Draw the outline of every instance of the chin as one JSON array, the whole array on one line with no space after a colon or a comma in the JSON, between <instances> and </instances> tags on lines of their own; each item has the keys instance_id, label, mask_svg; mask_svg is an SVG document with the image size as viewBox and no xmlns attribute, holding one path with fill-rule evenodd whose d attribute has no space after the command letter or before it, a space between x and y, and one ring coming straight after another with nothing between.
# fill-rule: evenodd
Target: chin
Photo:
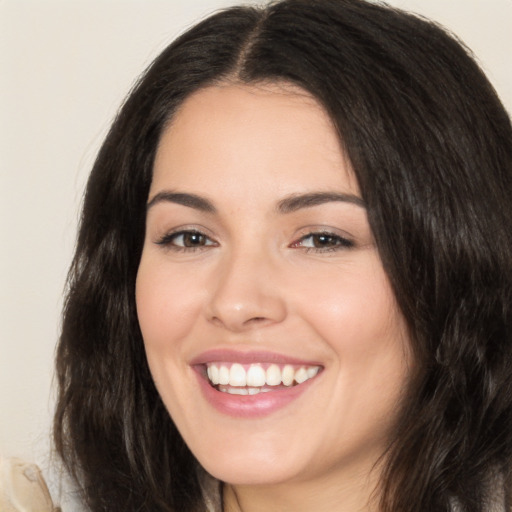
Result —
<instances>
[{"instance_id":1,"label":"chin","mask_svg":"<svg viewBox=\"0 0 512 512\"><path fill-rule=\"evenodd\" d=\"M269 447L250 450L246 449L237 449L226 451L222 455L214 451L208 456L198 457L199 462L206 471L219 480L234 485L269 485L282 483L293 479L297 476L304 464L297 460L292 460L289 456L285 458L280 450L273 450Z\"/></svg>"},{"instance_id":2,"label":"chin","mask_svg":"<svg viewBox=\"0 0 512 512\"><path fill-rule=\"evenodd\" d=\"M292 480L295 475L289 470L285 468L280 468L267 461L264 465L261 462L257 463L245 463L242 467L234 464L218 464L205 468L212 476L221 481L232 485L251 486L276 485Z\"/></svg>"}]
</instances>

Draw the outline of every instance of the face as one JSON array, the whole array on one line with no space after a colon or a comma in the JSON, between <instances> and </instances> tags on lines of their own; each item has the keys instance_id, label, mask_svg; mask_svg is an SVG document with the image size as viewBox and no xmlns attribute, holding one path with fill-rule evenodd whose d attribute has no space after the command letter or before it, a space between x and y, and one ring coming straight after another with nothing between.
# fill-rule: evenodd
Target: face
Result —
<instances>
[{"instance_id":1,"label":"face","mask_svg":"<svg viewBox=\"0 0 512 512\"><path fill-rule=\"evenodd\" d=\"M354 175L329 119L317 102L304 92L291 86L245 86L232 84L205 88L188 98L163 135L157 152L148 204L146 235L136 286L137 309L150 369L161 397L182 436L202 465L215 477L234 484L271 484L306 481L368 471L385 448L410 372L410 353L404 321L397 307L377 251Z\"/></svg>"}]
</instances>

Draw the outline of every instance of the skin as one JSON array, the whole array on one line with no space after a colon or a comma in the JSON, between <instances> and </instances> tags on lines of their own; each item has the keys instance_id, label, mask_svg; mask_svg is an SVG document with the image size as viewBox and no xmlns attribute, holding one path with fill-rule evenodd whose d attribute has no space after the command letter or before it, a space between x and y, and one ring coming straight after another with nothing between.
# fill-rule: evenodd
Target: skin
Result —
<instances>
[{"instance_id":1,"label":"skin","mask_svg":"<svg viewBox=\"0 0 512 512\"><path fill-rule=\"evenodd\" d=\"M362 202L330 200L284 212L277 207L281 201L302 194L334 192L360 198L357 182L330 120L318 103L302 90L286 84L256 86L225 84L202 89L187 99L163 135L157 152L150 194L145 243L137 277L136 300L149 366L161 397L188 446L206 470L227 484L224 489L225 510L338 511L377 510L370 497L377 484L380 466L376 462L383 453L412 370L412 360L405 326L377 251ZM205 399L190 361L209 349L228 349L243 352L261 350L320 363L322 370L305 391L288 405L263 417L241 418L221 413ZM155 197L168 191L197 195L210 201L215 213ZM190 248L190 238L174 234L185 229L203 233ZM331 233L324 244L316 233Z\"/></svg>"}]
</instances>

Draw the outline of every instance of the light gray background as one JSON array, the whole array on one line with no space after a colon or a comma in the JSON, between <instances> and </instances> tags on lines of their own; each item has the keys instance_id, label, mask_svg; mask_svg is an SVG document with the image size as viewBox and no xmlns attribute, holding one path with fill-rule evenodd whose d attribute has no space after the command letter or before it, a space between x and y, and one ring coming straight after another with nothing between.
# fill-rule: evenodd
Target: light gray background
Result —
<instances>
[{"instance_id":1,"label":"light gray background","mask_svg":"<svg viewBox=\"0 0 512 512\"><path fill-rule=\"evenodd\" d=\"M96 152L119 105L140 72L174 37L209 12L235 2L227 0L60 0L0 0L0 236L0 455L21 457L39 463L46 471L49 465L49 425L53 406L52 383L54 346L58 335L65 277L72 254L76 225L84 184ZM431 17L452 30L474 51L508 109L512 113L512 69L510 55L512 48L512 0L391 0L391 4Z\"/></svg>"}]
</instances>

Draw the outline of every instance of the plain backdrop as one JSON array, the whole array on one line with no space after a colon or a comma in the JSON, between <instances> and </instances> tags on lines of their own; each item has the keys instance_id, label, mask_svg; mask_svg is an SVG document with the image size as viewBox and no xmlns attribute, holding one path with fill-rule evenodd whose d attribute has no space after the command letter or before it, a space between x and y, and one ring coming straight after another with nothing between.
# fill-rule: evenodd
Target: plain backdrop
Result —
<instances>
[{"instance_id":1,"label":"plain backdrop","mask_svg":"<svg viewBox=\"0 0 512 512\"><path fill-rule=\"evenodd\" d=\"M54 348L58 335L65 277L72 255L77 220L86 178L98 148L119 105L136 78L156 55L178 34L209 12L234 3L227 0L0 0L0 230L0 455L21 457L36 462L47 472L50 464L49 430L53 405L52 377ZM436 20L459 36L474 52L499 93L508 110L512 113L512 0L390 0L391 4L419 13Z\"/></svg>"}]
</instances>

